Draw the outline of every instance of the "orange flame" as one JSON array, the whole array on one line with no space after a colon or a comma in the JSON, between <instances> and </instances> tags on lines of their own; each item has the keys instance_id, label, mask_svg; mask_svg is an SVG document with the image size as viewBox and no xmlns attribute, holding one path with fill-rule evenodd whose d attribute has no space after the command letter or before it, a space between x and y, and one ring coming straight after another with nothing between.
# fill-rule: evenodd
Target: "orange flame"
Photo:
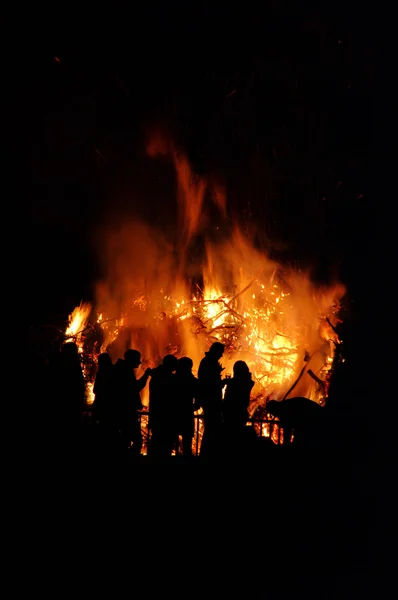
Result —
<instances>
[{"instance_id":1,"label":"orange flame","mask_svg":"<svg viewBox=\"0 0 398 600\"><path fill-rule=\"evenodd\" d=\"M92 307L90 303L81 302L79 306L75 308L69 317L69 323L65 333L65 338L73 338L77 337L81 340L81 335L88 323Z\"/></svg>"},{"instance_id":2,"label":"orange flame","mask_svg":"<svg viewBox=\"0 0 398 600\"><path fill-rule=\"evenodd\" d=\"M92 310L92 304L81 302L79 306L77 306L69 316L69 321L68 326L65 332L65 342L73 340L77 345L79 353L82 355L84 350L84 332L89 322L90 315ZM90 375L85 365L83 365L83 372L86 382L86 400L87 404L92 404L94 401L93 386L93 381L90 380Z\"/></svg>"}]
</instances>

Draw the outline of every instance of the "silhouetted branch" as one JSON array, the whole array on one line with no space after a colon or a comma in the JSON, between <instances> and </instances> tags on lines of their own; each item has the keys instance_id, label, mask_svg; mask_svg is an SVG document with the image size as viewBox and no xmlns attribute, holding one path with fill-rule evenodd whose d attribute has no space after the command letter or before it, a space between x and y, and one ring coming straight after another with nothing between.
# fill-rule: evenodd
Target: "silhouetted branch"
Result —
<instances>
[{"instance_id":1,"label":"silhouetted branch","mask_svg":"<svg viewBox=\"0 0 398 600\"><path fill-rule=\"evenodd\" d=\"M310 356L307 362L308 363L304 365L299 375L293 384L283 397L283 399L284 401L293 390L297 385L301 379L304 374L309 362L310 362L311 358L311 356Z\"/></svg>"}]
</instances>

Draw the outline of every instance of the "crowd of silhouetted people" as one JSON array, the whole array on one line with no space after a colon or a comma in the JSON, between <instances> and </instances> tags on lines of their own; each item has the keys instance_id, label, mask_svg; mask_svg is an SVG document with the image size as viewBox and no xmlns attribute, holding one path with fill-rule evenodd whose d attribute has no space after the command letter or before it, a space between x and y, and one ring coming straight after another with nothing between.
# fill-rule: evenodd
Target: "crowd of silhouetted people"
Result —
<instances>
[{"instance_id":1,"label":"crowd of silhouetted people","mask_svg":"<svg viewBox=\"0 0 398 600\"><path fill-rule=\"evenodd\" d=\"M223 369L219 362L224 352L224 345L216 341L205 354L200 363L197 378L192 372L193 360L185 356L178 358L170 353L163 357L161 364L154 368L147 368L141 377L137 378L136 371L141 364L141 353L137 350L129 349L114 365L108 353L102 353L98 358L98 367L93 389L95 397L92 412L92 417L97 426L104 444L111 447L120 446L134 456L141 456L143 441L141 423L141 412L144 408L140 394L145 387L149 385L148 430L147 454L152 460L162 462L180 451L183 458L188 460L192 458L195 427L194 422L194 413L202 408L204 427L199 456L207 460L219 458L227 446L239 443L246 433L251 389L254 384L247 364L242 361L235 362L233 378L222 378Z\"/></svg>"},{"instance_id":2,"label":"crowd of silhouetted people","mask_svg":"<svg viewBox=\"0 0 398 600\"><path fill-rule=\"evenodd\" d=\"M69 341L61 345L51 356L32 361L25 382L31 410L32 436L35 444L39 443L46 450L68 452L84 447L92 449L100 456L128 455L134 460L146 455L148 462L167 462L172 456L188 462L197 457L203 462L213 462L219 459L234 460L259 458L270 455L278 445L260 433L248 411L254 382L247 363L242 360L235 361L232 375L224 375L221 363L225 348L221 342L214 342L201 359L197 373L193 374L193 362L190 357L167 354L156 367L143 369L140 351L129 348L115 363L108 352L101 353L91 374L93 402L87 403L87 367L76 343ZM278 401L268 400L265 409L267 420L275 418L283 446L296 448L323 450L330 443L333 423L330 413L317 403L305 398L296 397ZM140 396L146 387L145 407Z\"/></svg>"},{"instance_id":3,"label":"crowd of silhouetted people","mask_svg":"<svg viewBox=\"0 0 398 600\"><path fill-rule=\"evenodd\" d=\"M57 402L51 402L51 427L55 428L58 443L71 444L81 433L85 423L90 422L90 431L95 431L96 447L107 453L128 451L130 457L138 457L143 454L143 446L145 441L147 457L154 462L162 462L177 454L185 460L191 460L194 454L206 461L211 461L226 455L233 456L248 447L257 437L252 427L247 427L250 396L254 383L248 365L240 359L234 363L232 376L223 377L223 368L220 363L225 347L220 341L213 343L200 362L197 377L193 373L193 360L186 356L180 358L168 353L157 367L148 369L138 378L137 371L141 364L141 353L135 349L126 350L123 358L113 363L109 352L99 354L93 387L94 399L87 418L86 385L81 360L77 345L73 342L67 342L43 370L41 381L42 398L50 400L51 396L57 395ZM199 411L203 424L199 453L194 445L196 411ZM144 407L141 398L141 393L147 385L149 389L149 407ZM147 437L143 442L142 421L143 414L148 414Z\"/></svg>"}]
</instances>

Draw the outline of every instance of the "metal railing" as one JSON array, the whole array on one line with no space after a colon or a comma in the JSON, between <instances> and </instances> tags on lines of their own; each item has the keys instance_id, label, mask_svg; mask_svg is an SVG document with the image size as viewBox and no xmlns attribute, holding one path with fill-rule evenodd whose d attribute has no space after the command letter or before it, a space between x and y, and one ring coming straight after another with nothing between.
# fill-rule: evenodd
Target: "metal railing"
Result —
<instances>
[{"instance_id":1,"label":"metal railing","mask_svg":"<svg viewBox=\"0 0 398 600\"><path fill-rule=\"evenodd\" d=\"M284 443L283 429L279 421L272 419L249 418L246 425L253 427L258 438L259 437L270 438L276 445L280 445ZM199 456L201 443L204 429L204 414L194 415L194 434L192 442L192 452L194 456ZM146 454L150 441L151 433L149 427L149 411L140 411L139 416L143 440L143 445L142 454ZM182 454L182 448L181 439L179 439L178 444L173 454Z\"/></svg>"}]
</instances>

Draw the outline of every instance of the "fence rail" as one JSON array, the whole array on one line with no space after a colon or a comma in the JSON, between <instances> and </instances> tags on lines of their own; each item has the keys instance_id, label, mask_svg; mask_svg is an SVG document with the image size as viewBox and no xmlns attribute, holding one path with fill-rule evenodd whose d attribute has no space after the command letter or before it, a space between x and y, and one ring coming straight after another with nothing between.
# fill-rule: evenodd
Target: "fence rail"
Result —
<instances>
[{"instance_id":1,"label":"fence rail","mask_svg":"<svg viewBox=\"0 0 398 600\"><path fill-rule=\"evenodd\" d=\"M281 427L280 422L273 419L248 418L247 425L253 427L258 437L263 437L270 438L276 445L280 445L284 443L283 434L283 428ZM204 429L204 414L194 415L195 422L192 449L194 456L198 456L200 452L200 448ZM150 439L149 420L149 415L148 411L141 411L139 414L141 428L143 439L143 454L146 454ZM182 452L181 439L175 451L176 455Z\"/></svg>"}]
</instances>

